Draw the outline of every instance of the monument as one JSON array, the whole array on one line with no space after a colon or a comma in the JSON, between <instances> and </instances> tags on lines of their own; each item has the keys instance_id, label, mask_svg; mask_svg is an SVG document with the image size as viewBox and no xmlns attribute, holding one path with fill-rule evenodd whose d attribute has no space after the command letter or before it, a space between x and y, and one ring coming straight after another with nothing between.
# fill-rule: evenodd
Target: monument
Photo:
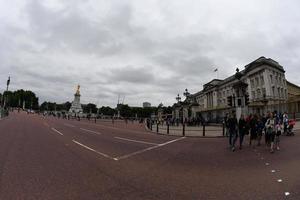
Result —
<instances>
[{"instance_id":1,"label":"monument","mask_svg":"<svg viewBox=\"0 0 300 200\"><path fill-rule=\"evenodd\" d=\"M70 113L78 115L79 114L83 112L80 101L80 85L78 85L77 88L77 90L75 94L74 95L74 101L72 103L71 107L69 111Z\"/></svg>"}]
</instances>

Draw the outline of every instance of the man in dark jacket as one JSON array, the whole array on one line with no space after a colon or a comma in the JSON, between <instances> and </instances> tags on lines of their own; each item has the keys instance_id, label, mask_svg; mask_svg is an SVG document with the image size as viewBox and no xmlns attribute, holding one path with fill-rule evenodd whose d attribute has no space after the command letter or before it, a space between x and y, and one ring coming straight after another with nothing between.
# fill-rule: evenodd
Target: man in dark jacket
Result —
<instances>
[{"instance_id":1,"label":"man in dark jacket","mask_svg":"<svg viewBox=\"0 0 300 200\"><path fill-rule=\"evenodd\" d=\"M229 139L229 141L230 147L232 151L235 151L235 143L237 139L237 132L238 124L237 119L235 115L235 112L232 112L228 120Z\"/></svg>"}]
</instances>

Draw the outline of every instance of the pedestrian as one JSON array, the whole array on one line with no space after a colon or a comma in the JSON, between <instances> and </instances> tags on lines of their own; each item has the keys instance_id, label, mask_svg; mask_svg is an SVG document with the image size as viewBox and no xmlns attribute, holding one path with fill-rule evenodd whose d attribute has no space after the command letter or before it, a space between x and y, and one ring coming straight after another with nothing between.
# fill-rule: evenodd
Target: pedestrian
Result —
<instances>
[{"instance_id":1,"label":"pedestrian","mask_svg":"<svg viewBox=\"0 0 300 200\"><path fill-rule=\"evenodd\" d=\"M261 116L259 116L257 122L257 146L260 146L261 144L261 140L263 133L265 125L265 123L263 123L263 120Z\"/></svg>"},{"instance_id":2,"label":"pedestrian","mask_svg":"<svg viewBox=\"0 0 300 200\"><path fill-rule=\"evenodd\" d=\"M229 131L228 122L229 117L228 119L228 114L227 112L224 118L225 132L226 137L230 136L229 135Z\"/></svg>"},{"instance_id":3,"label":"pedestrian","mask_svg":"<svg viewBox=\"0 0 300 200\"><path fill-rule=\"evenodd\" d=\"M237 130L238 124L237 119L234 112L232 112L229 119L228 119L229 135L229 143L230 147L233 152L235 151L235 143L237 139Z\"/></svg>"},{"instance_id":4,"label":"pedestrian","mask_svg":"<svg viewBox=\"0 0 300 200\"><path fill-rule=\"evenodd\" d=\"M268 137L266 131L266 126L265 125L269 117L268 116L268 115L263 114L262 120L261 118L263 124L264 124L263 132L265 137L264 136L265 140L265 144L269 143L268 142Z\"/></svg>"},{"instance_id":5,"label":"pedestrian","mask_svg":"<svg viewBox=\"0 0 300 200\"><path fill-rule=\"evenodd\" d=\"M250 139L249 146L253 145L252 144L252 141L256 141L257 139L257 115L254 115L250 120Z\"/></svg>"},{"instance_id":6,"label":"pedestrian","mask_svg":"<svg viewBox=\"0 0 300 200\"><path fill-rule=\"evenodd\" d=\"M275 141L275 145L277 150L280 150L279 144L280 140L280 136L282 132L282 124L280 120L276 125L275 127L276 127Z\"/></svg>"},{"instance_id":7,"label":"pedestrian","mask_svg":"<svg viewBox=\"0 0 300 200\"><path fill-rule=\"evenodd\" d=\"M238 127L239 125L239 149L242 149L243 142L245 134L246 134L247 128L247 123L245 119L243 114L242 114L239 120Z\"/></svg>"},{"instance_id":8,"label":"pedestrian","mask_svg":"<svg viewBox=\"0 0 300 200\"><path fill-rule=\"evenodd\" d=\"M287 134L287 129L289 120L288 117L287 113L285 112L283 115L283 120L284 132L282 133Z\"/></svg>"},{"instance_id":9,"label":"pedestrian","mask_svg":"<svg viewBox=\"0 0 300 200\"><path fill-rule=\"evenodd\" d=\"M267 121L265 125L266 127L266 133L268 136L268 141L270 144L270 152L273 153L274 153L274 148L275 132L275 120L273 116L273 112L272 114L271 112L270 117Z\"/></svg>"}]
</instances>

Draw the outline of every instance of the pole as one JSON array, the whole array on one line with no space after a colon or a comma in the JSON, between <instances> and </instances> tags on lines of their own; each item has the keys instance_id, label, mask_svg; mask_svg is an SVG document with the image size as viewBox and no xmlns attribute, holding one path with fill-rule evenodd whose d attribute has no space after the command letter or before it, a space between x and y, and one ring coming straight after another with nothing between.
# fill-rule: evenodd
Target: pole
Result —
<instances>
[{"instance_id":1,"label":"pole","mask_svg":"<svg viewBox=\"0 0 300 200\"><path fill-rule=\"evenodd\" d=\"M169 134L169 124L167 124L167 134Z\"/></svg>"},{"instance_id":2,"label":"pole","mask_svg":"<svg viewBox=\"0 0 300 200\"><path fill-rule=\"evenodd\" d=\"M205 137L205 124L203 122L203 137Z\"/></svg>"},{"instance_id":3,"label":"pole","mask_svg":"<svg viewBox=\"0 0 300 200\"><path fill-rule=\"evenodd\" d=\"M183 136L185 136L185 123L183 123Z\"/></svg>"}]
</instances>

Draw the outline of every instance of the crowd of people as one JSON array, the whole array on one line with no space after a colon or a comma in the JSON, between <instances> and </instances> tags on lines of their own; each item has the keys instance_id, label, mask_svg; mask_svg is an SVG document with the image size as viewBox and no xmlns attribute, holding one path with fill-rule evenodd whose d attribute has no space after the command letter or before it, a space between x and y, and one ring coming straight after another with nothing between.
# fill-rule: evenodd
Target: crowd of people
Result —
<instances>
[{"instance_id":1,"label":"crowd of people","mask_svg":"<svg viewBox=\"0 0 300 200\"><path fill-rule=\"evenodd\" d=\"M236 143L239 138L239 149L243 148L244 139L245 135L249 135L250 133L249 146L253 147L261 145L262 138L264 137L266 148L270 148L270 152L272 153L276 150L280 150L280 135L284 134L289 135L293 135L292 129L295 124L295 120L289 120L287 113L279 114L275 111L276 112L270 112L265 115L251 114L248 116L241 115L238 121L234 112L230 113L230 115L225 117L224 121L226 129L226 133L229 137L229 144L232 151L235 151L236 147Z\"/></svg>"}]
</instances>

